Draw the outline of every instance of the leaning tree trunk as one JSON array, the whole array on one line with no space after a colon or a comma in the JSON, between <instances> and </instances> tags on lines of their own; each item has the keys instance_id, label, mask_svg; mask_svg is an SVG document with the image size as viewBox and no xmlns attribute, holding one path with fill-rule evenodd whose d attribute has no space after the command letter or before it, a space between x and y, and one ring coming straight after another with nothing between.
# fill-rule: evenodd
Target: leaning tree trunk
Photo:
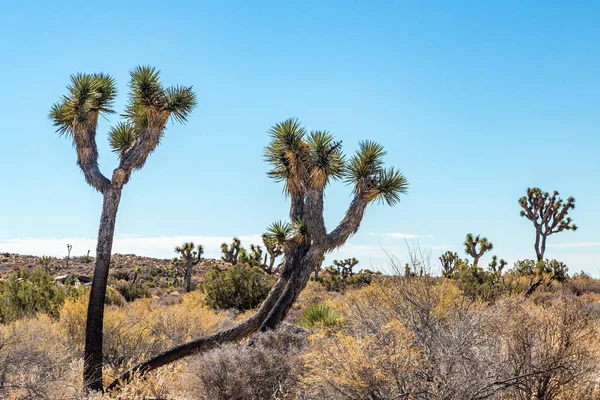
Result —
<instances>
[{"instance_id":1,"label":"leaning tree trunk","mask_svg":"<svg viewBox=\"0 0 600 400\"><path fill-rule=\"evenodd\" d=\"M234 327L207 337L200 338L171 349L135 366L124 373L107 387L107 390L112 390L131 379L135 374L143 374L185 357L204 352L222 345L243 339L260 330L273 329L284 319L299 294L307 284L314 264L311 260L320 260L320 257L313 258L314 252L309 251L309 246L299 246L290 251L290 255L285 261L279 279L255 315Z\"/></svg>"},{"instance_id":2,"label":"leaning tree trunk","mask_svg":"<svg viewBox=\"0 0 600 400\"><path fill-rule=\"evenodd\" d=\"M115 222L121 195L121 189L110 188L104 193L103 206L99 229L96 253L96 260L88 306L84 355L84 386L87 391L103 391L102 374L103 354L102 350L103 338L103 323L104 305L115 226Z\"/></svg>"}]
</instances>

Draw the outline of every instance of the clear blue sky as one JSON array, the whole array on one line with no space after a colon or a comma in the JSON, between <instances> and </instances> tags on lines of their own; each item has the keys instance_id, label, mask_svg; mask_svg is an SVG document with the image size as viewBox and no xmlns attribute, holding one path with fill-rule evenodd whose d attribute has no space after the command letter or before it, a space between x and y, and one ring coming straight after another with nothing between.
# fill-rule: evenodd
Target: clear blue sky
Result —
<instances>
[{"instance_id":1,"label":"clear blue sky","mask_svg":"<svg viewBox=\"0 0 600 400\"><path fill-rule=\"evenodd\" d=\"M371 206L358 233L338 256L357 256L365 267L385 260L381 247L403 260L407 252L404 237L422 236L417 241L436 258L445 247L463 253L461 244L467 232L485 234L496 246L495 254L510 260L533 257L533 226L519 215L517 200L530 185L577 198L577 208L571 213L581 230L551 236L547 256L566 260L572 272L584 269L596 275L600 272L600 213L597 206L600 195L600 23L600 5L593 1L564 3L506 1L502 2L357 2L343 1L263 2L144 2L4 2L0 14L0 115L2 123L0 138L0 251L63 255L67 240L77 243L73 253L84 254L96 235L102 197L85 184L70 142L57 136L47 117L48 108L64 93L70 74L77 72L107 72L117 79L120 91L116 109L121 110L126 98L128 70L142 63L161 68L165 84L194 85L200 103L186 126L171 125L161 146L125 188L117 224L116 250L172 257L171 246L184 237L207 241L213 256L222 237L259 235L271 221L286 218L288 207L279 185L267 179L261 155L269 126L288 117L299 117L309 129L326 129L336 134L350 153L361 139L378 140L388 148L388 162L404 172L410 183L410 192L397 207ZM329 228L338 223L349 200L350 188L340 184L328 190L326 217ZM107 146L106 129L116 118L100 123L98 139L102 170L109 175L117 163Z\"/></svg>"}]
</instances>

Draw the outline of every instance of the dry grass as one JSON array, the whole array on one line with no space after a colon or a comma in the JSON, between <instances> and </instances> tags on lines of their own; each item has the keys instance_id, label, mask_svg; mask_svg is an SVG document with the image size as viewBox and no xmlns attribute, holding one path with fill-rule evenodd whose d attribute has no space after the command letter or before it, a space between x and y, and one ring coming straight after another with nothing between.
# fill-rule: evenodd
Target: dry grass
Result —
<instances>
[{"instance_id":1,"label":"dry grass","mask_svg":"<svg viewBox=\"0 0 600 400\"><path fill-rule=\"evenodd\" d=\"M319 324L307 332L288 324L276 332L260 335L249 341L216 349L206 354L189 358L134 380L119 392L108 395L94 395L89 399L301 399L479 399L600 399L600 296L593 290L580 290L577 298L570 289L541 291L528 299L518 296L504 297L491 304L465 299L452 281L434 278L410 278L392 277L344 295L327 293L318 284L310 284L288 317L288 321L295 324L312 304L325 304L339 315L342 322L331 326ZM86 307L86 299L65 302L58 321L44 315L0 327L0 399L84 399L80 384ZM179 298L138 300L121 307L107 307L105 321L105 378L107 383L133 363L197 336L207 334L236 323L251 314L218 313L207 308L200 292L193 292ZM595 287L594 281L578 281L579 287Z\"/></svg>"}]
</instances>

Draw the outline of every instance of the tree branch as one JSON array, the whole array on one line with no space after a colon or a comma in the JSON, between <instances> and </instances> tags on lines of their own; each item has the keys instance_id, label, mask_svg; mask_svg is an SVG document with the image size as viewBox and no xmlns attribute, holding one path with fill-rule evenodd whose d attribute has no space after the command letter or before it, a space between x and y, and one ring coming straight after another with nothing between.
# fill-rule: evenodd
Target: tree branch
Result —
<instances>
[{"instance_id":1,"label":"tree branch","mask_svg":"<svg viewBox=\"0 0 600 400\"><path fill-rule=\"evenodd\" d=\"M343 245L350 236L354 234L358 230L366 209L368 202L364 197L361 190L358 190L355 195L343 219L335 229L327 235L326 244L326 251L330 251Z\"/></svg>"},{"instance_id":2,"label":"tree branch","mask_svg":"<svg viewBox=\"0 0 600 400\"><path fill-rule=\"evenodd\" d=\"M78 158L77 163L84 174L87 183L99 192L104 194L110 186L110 182L101 172L98 165L98 151L95 138L98 114L96 112L91 122L79 129L73 129L73 138Z\"/></svg>"}]
</instances>

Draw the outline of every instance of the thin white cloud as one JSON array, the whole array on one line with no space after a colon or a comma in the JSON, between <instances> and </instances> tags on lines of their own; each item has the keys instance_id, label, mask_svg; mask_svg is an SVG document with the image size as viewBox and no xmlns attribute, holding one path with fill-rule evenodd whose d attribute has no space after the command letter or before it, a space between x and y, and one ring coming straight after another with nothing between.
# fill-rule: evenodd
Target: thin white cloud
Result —
<instances>
[{"instance_id":1,"label":"thin white cloud","mask_svg":"<svg viewBox=\"0 0 600 400\"><path fill-rule=\"evenodd\" d=\"M219 258L221 254L220 244L224 242L230 243L233 236L174 236L154 237L116 236L113 243L113 253L134 254L158 258L172 258L174 254L174 247L190 240L196 244L203 244L206 258ZM89 249L91 255L95 255L96 240L87 238L22 238L16 239L0 240L0 252L16 253L29 255L63 257L67 255L67 244L73 245L71 256L85 255ZM239 236L243 246L247 247L251 244L262 244L261 234Z\"/></svg>"},{"instance_id":2,"label":"thin white cloud","mask_svg":"<svg viewBox=\"0 0 600 400\"><path fill-rule=\"evenodd\" d=\"M563 242L565 243L561 243L549 244L548 247L561 248L583 248L596 247L600 247L600 242Z\"/></svg>"},{"instance_id":3,"label":"thin white cloud","mask_svg":"<svg viewBox=\"0 0 600 400\"><path fill-rule=\"evenodd\" d=\"M382 237L390 239L412 239L427 238L431 238L434 236L432 235L426 235L410 234L397 232L379 233L371 232L367 235L371 236L375 236Z\"/></svg>"}]
</instances>

